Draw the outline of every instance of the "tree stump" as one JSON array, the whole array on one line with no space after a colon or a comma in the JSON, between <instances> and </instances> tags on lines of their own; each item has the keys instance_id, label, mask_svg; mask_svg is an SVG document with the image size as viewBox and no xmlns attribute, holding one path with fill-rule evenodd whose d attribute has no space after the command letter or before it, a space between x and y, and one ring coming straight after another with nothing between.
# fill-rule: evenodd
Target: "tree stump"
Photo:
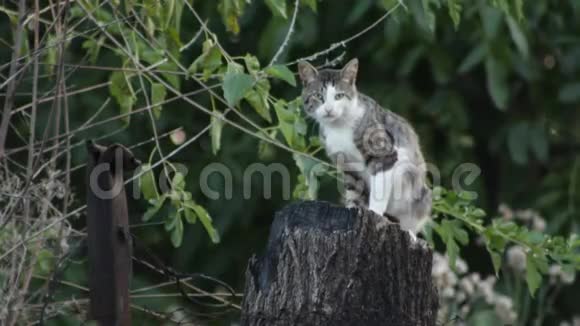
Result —
<instances>
[{"instance_id":1,"label":"tree stump","mask_svg":"<svg viewBox=\"0 0 580 326\"><path fill-rule=\"evenodd\" d=\"M393 325L400 326L435 325L438 305L437 293L431 279L432 251L422 239L414 243L408 234L382 217L363 209L348 209L321 202L301 202L290 205L277 213L272 225L266 251L259 258L254 255L250 260L246 273L246 285L241 318L242 325L252 326L305 325Z\"/></svg>"}]
</instances>

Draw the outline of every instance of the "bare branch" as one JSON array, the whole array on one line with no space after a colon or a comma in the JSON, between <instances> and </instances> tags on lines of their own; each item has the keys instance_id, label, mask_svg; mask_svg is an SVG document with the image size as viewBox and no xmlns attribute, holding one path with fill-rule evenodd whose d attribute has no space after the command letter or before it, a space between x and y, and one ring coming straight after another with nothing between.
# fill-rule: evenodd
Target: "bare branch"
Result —
<instances>
[{"instance_id":1,"label":"bare branch","mask_svg":"<svg viewBox=\"0 0 580 326\"><path fill-rule=\"evenodd\" d=\"M283 42L282 43L272 58L268 66L272 66L277 60L285 48L288 44L291 36L294 30L297 15L299 8L299 0L295 0L295 6L294 10L288 30Z\"/></svg>"},{"instance_id":2,"label":"bare branch","mask_svg":"<svg viewBox=\"0 0 580 326\"><path fill-rule=\"evenodd\" d=\"M297 59L291 62L287 63L287 65L296 65L299 61L304 60L312 61L323 55L327 54L340 47L346 47L346 44L362 36L375 27L387 18L401 6L402 6L402 2L398 1L396 5L395 5L384 14L378 19L374 22L362 30L355 34L345 39L338 42L332 44L326 49L308 56Z\"/></svg>"},{"instance_id":3,"label":"bare branch","mask_svg":"<svg viewBox=\"0 0 580 326\"><path fill-rule=\"evenodd\" d=\"M5 145L14 99L14 94L16 90L16 78L11 78L7 83L7 89L2 116L2 120L0 123L0 161L4 156ZM20 55L23 40L24 28L23 20L26 10L26 0L20 0L18 7L18 23L15 35L15 39L9 73L9 77L15 77L18 69L18 63L17 59Z\"/></svg>"}]
</instances>

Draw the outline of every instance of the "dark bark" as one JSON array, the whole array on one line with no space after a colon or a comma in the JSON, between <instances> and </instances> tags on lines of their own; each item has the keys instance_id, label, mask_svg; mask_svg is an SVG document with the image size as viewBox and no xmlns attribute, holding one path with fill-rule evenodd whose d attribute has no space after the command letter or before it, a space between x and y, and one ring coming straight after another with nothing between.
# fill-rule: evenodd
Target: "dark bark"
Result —
<instances>
[{"instance_id":1,"label":"dark bark","mask_svg":"<svg viewBox=\"0 0 580 326\"><path fill-rule=\"evenodd\" d=\"M123 179L123 170L131 170L137 167L139 163L125 147L116 144L106 147L88 141L87 184L87 228L88 238L89 276L90 318L96 320L101 326L127 326L131 325L129 288L132 271L132 243L129 228L127 201Z\"/></svg>"},{"instance_id":2,"label":"dark bark","mask_svg":"<svg viewBox=\"0 0 580 326\"><path fill-rule=\"evenodd\" d=\"M259 258L255 256L250 259L246 274L246 286L242 310L242 325L256 326L297 325L435 325L438 304L436 291L431 279L432 252L423 240L413 243L408 234L382 217L363 209L347 209L320 202L301 202L289 206L277 213L271 229L266 252Z\"/></svg>"}]
</instances>

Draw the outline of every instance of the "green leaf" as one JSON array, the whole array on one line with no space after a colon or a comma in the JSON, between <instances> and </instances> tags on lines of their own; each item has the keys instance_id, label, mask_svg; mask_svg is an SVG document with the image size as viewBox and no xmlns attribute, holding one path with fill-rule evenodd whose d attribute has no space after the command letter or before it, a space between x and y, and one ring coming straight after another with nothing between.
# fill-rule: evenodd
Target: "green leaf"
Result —
<instances>
[{"instance_id":1,"label":"green leaf","mask_svg":"<svg viewBox=\"0 0 580 326\"><path fill-rule=\"evenodd\" d=\"M541 283L542 277L539 271L537 264L538 263L534 257L534 256L531 252L527 254L526 271L526 279L528 286L529 291L531 296L534 297L535 292L539 287Z\"/></svg>"},{"instance_id":2,"label":"green leaf","mask_svg":"<svg viewBox=\"0 0 580 326\"><path fill-rule=\"evenodd\" d=\"M45 69L47 74L54 74L54 69L56 65L57 59L57 52L59 41L52 33L49 33L47 39L47 44L44 51L46 53L44 56Z\"/></svg>"},{"instance_id":3,"label":"green leaf","mask_svg":"<svg viewBox=\"0 0 580 326\"><path fill-rule=\"evenodd\" d=\"M244 66L240 64L232 61L227 63L227 73L243 73L244 71Z\"/></svg>"},{"instance_id":4,"label":"green leaf","mask_svg":"<svg viewBox=\"0 0 580 326\"><path fill-rule=\"evenodd\" d=\"M514 10L513 10L515 14L516 19L520 21L524 19L524 8L523 10L524 4L524 0L514 0L513 4Z\"/></svg>"},{"instance_id":5,"label":"green leaf","mask_svg":"<svg viewBox=\"0 0 580 326\"><path fill-rule=\"evenodd\" d=\"M472 49L471 51L463 61L458 68L458 72L462 74L466 73L472 70L476 66L482 62L485 57L486 49L484 45L480 44Z\"/></svg>"},{"instance_id":6,"label":"green leaf","mask_svg":"<svg viewBox=\"0 0 580 326\"><path fill-rule=\"evenodd\" d=\"M545 239L545 235L537 231L530 231L532 232L527 232L525 233L525 237L527 242L533 245L537 245L541 244L544 240Z\"/></svg>"},{"instance_id":7,"label":"green leaf","mask_svg":"<svg viewBox=\"0 0 580 326\"><path fill-rule=\"evenodd\" d=\"M447 0L447 4L449 12L450 17L452 20L454 24L456 30L458 26L460 21L462 8L461 0Z\"/></svg>"},{"instance_id":8,"label":"green leaf","mask_svg":"<svg viewBox=\"0 0 580 326\"><path fill-rule=\"evenodd\" d=\"M229 106L235 106L253 86L254 80L250 75L244 73L232 72L228 71L224 77L224 81L222 86L225 98Z\"/></svg>"},{"instance_id":9,"label":"green leaf","mask_svg":"<svg viewBox=\"0 0 580 326\"><path fill-rule=\"evenodd\" d=\"M559 101L566 104L575 103L579 102L580 100L580 82L574 82L576 83L572 83L566 84L560 89L558 97Z\"/></svg>"},{"instance_id":10,"label":"green leaf","mask_svg":"<svg viewBox=\"0 0 580 326\"><path fill-rule=\"evenodd\" d=\"M196 204L192 206L192 207L196 213L199 219L203 225L211 239L213 243L219 243L220 239L219 235L215 229L212 224L212 220L208 212L201 206Z\"/></svg>"},{"instance_id":11,"label":"green leaf","mask_svg":"<svg viewBox=\"0 0 580 326\"><path fill-rule=\"evenodd\" d=\"M318 176L323 174L327 170L324 166L318 162L307 156L298 154L293 154L293 157L300 171L304 177L304 183L307 191L303 194L307 196L301 196L301 199L316 200L317 198L319 187Z\"/></svg>"},{"instance_id":12,"label":"green leaf","mask_svg":"<svg viewBox=\"0 0 580 326\"><path fill-rule=\"evenodd\" d=\"M399 0L381 0L380 3L380 4L384 10L388 11L390 10L395 6L400 4Z\"/></svg>"},{"instance_id":13,"label":"green leaf","mask_svg":"<svg viewBox=\"0 0 580 326\"><path fill-rule=\"evenodd\" d=\"M176 248L180 247L183 237L183 232L184 228L183 223L180 212L181 211L177 211L175 219L175 226L172 230L170 238L173 245Z\"/></svg>"},{"instance_id":14,"label":"green leaf","mask_svg":"<svg viewBox=\"0 0 580 326\"><path fill-rule=\"evenodd\" d=\"M294 75L290 69L284 65L274 65L267 68L266 68L265 72L269 75L275 78L280 79L285 81L292 86L296 87L296 80Z\"/></svg>"},{"instance_id":15,"label":"green leaf","mask_svg":"<svg viewBox=\"0 0 580 326\"><path fill-rule=\"evenodd\" d=\"M266 79L260 79L256 84L256 89L248 92L245 96L245 98L258 114L267 121L271 123L272 121L270 111L270 105L268 101L270 86L270 82Z\"/></svg>"},{"instance_id":16,"label":"green leaf","mask_svg":"<svg viewBox=\"0 0 580 326\"><path fill-rule=\"evenodd\" d=\"M240 30L238 19L243 13L246 2L245 0L220 0L218 4L218 10L222 17L223 22L226 27L226 30L235 34L239 34Z\"/></svg>"},{"instance_id":17,"label":"green leaf","mask_svg":"<svg viewBox=\"0 0 580 326\"><path fill-rule=\"evenodd\" d=\"M163 27L163 30L166 31L170 26L171 21L173 17L174 13L177 8L176 7L176 0L167 0L162 7L162 9L160 15L162 17L165 24Z\"/></svg>"},{"instance_id":18,"label":"green leaf","mask_svg":"<svg viewBox=\"0 0 580 326\"><path fill-rule=\"evenodd\" d=\"M144 222L148 221L154 217L159 211L163 205L164 202L166 197L164 196L163 196L158 199L152 199L148 202L153 205L149 207L143 216L142 219Z\"/></svg>"},{"instance_id":19,"label":"green leaf","mask_svg":"<svg viewBox=\"0 0 580 326\"><path fill-rule=\"evenodd\" d=\"M429 5L429 0L417 0L413 1L405 2L413 16L416 24L428 38L432 39L434 37L436 18L435 14L432 9Z\"/></svg>"},{"instance_id":20,"label":"green leaf","mask_svg":"<svg viewBox=\"0 0 580 326\"><path fill-rule=\"evenodd\" d=\"M186 205L184 205L184 213L186 220L189 224L195 224L197 220L197 216L194 209L193 210L193 205L196 205L192 202L191 202Z\"/></svg>"},{"instance_id":21,"label":"green leaf","mask_svg":"<svg viewBox=\"0 0 580 326\"><path fill-rule=\"evenodd\" d=\"M260 64L257 58L254 56L250 54L246 54L245 58L244 56L244 61L247 69L251 74L255 74L256 73L260 70Z\"/></svg>"},{"instance_id":22,"label":"green leaf","mask_svg":"<svg viewBox=\"0 0 580 326\"><path fill-rule=\"evenodd\" d=\"M162 106L160 103L164 101L167 93L166 89L164 85L160 83L153 83L151 86L151 97L152 107L154 114L158 120L161 114Z\"/></svg>"},{"instance_id":23,"label":"green leaf","mask_svg":"<svg viewBox=\"0 0 580 326\"><path fill-rule=\"evenodd\" d=\"M495 220L494 219L493 224L500 232L505 234L508 236L513 236L517 233L518 229L518 225L515 223L511 221L499 220Z\"/></svg>"},{"instance_id":24,"label":"green leaf","mask_svg":"<svg viewBox=\"0 0 580 326\"><path fill-rule=\"evenodd\" d=\"M294 115L291 111L287 110L284 106L286 105L285 101L281 100L275 103L274 107L278 118L279 123L279 127L287 143L292 147L295 143L295 139L294 134L295 136L294 125Z\"/></svg>"},{"instance_id":25,"label":"green leaf","mask_svg":"<svg viewBox=\"0 0 580 326\"><path fill-rule=\"evenodd\" d=\"M273 15L281 17L285 19L287 18L286 9L286 0L265 0L266 3L270 9Z\"/></svg>"},{"instance_id":26,"label":"green leaf","mask_svg":"<svg viewBox=\"0 0 580 326\"><path fill-rule=\"evenodd\" d=\"M258 150L258 157L259 159L264 161L268 160L272 160L275 157L276 149L271 143L264 140L260 140ZM275 129L268 132L265 136L271 139L275 139L278 131Z\"/></svg>"},{"instance_id":27,"label":"green leaf","mask_svg":"<svg viewBox=\"0 0 580 326\"><path fill-rule=\"evenodd\" d=\"M212 116L210 120L211 120L211 128L210 133L211 137L212 149L213 154L215 155L219 152L221 145L221 140L223 125L224 124L223 120L217 117L213 116ZM222 114L215 110L213 112L216 114Z\"/></svg>"},{"instance_id":28,"label":"green leaf","mask_svg":"<svg viewBox=\"0 0 580 326\"><path fill-rule=\"evenodd\" d=\"M502 325L502 323L493 309L488 309L486 310L477 310L472 313L469 318L465 324L472 326L481 326L498 325Z\"/></svg>"},{"instance_id":29,"label":"green leaf","mask_svg":"<svg viewBox=\"0 0 580 326\"><path fill-rule=\"evenodd\" d=\"M500 61L492 56L488 56L486 60L487 88L491 96L496 107L502 110L505 110L507 106L509 98L509 94L508 75L507 67Z\"/></svg>"},{"instance_id":30,"label":"green leaf","mask_svg":"<svg viewBox=\"0 0 580 326\"><path fill-rule=\"evenodd\" d=\"M49 274L51 273L55 258L54 254L49 250L45 249L41 249L37 252L36 256L37 260L37 267L39 270L40 274L45 275Z\"/></svg>"},{"instance_id":31,"label":"green leaf","mask_svg":"<svg viewBox=\"0 0 580 326\"><path fill-rule=\"evenodd\" d=\"M457 243L458 242L464 245L468 244L469 238L467 232L463 229L461 221L456 220L450 221L452 220L445 219L439 224L434 226L434 230L438 233L442 240L446 244L447 250L447 255L449 256L449 260L451 268L455 269L456 260L459 254L459 247Z\"/></svg>"},{"instance_id":32,"label":"green leaf","mask_svg":"<svg viewBox=\"0 0 580 326\"><path fill-rule=\"evenodd\" d=\"M211 39L207 39L203 44L202 53L190 66L188 69L188 72L193 74L203 70L204 78L205 79L209 78L213 72L222 66L222 56L221 51L218 46Z\"/></svg>"},{"instance_id":33,"label":"green leaf","mask_svg":"<svg viewBox=\"0 0 580 326\"><path fill-rule=\"evenodd\" d=\"M454 238L448 238L446 242L445 241L446 247L446 252L449 258L449 262L450 266L453 270L455 270L457 257L459 256L459 248L457 244L453 239Z\"/></svg>"},{"instance_id":34,"label":"green leaf","mask_svg":"<svg viewBox=\"0 0 580 326\"><path fill-rule=\"evenodd\" d=\"M128 114L121 119L127 126L130 121L130 115L127 115L131 112L136 100L136 98L129 82L126 75L122 72L112 72L110 79L109 90L111 95L117 102L120 107L121 114Z\"/></svg>"},{"instance_id":35,"label":"green leaf","mask_svg":"<svg viewBox=\"0 0 580 326\"><path fill-rule=\"evenodd\" d=\"M502 12L495 8L488 6L482 6L481 12L481 19L484 29L484 35L487 40L491 40L495 39L497 35L501 25L502 19Z\"/></svg>"},{"instance_id":36,"label":"green leaf","mask_svg":"<svg viewBox=\"0 0 580 326\"><path fill-rule=\"evenodd\" d=\"M155 176L152 169L150 164L142 164L140 167L140 171L146 171L139 178L139 183L141 191L144 196L145 200L157 199L158 195L155 182Z\"/></svg>"},{"instance_id":37,"label":"green leaf","mask_svg":"<svg viewBox=\"0 0 580 326\"><path fill-rule=\"evenodd\" d=\"M317 12L317 0L300 0L302 4L303 4L309 7L312 11Z\"/></svg>"},{"instance_id":38,"label":"green leaf","mask_svg":"<svg viewBox=\"0 0 580 326\"><path fill-rule=\"evenodd\" d=\"M300 117L298 113L300 109L299 102L293 101L287 104L284 100L280 100L274 104L274 109L278 118L278 127L282 133L287 144L291 147L297 150L303 150L306 146L306 141L301 129L302 122L298 121ZM286 105L289 109L285 108Z\"/></svg>"},{"instance_id":39,"label":"green leaf","mask_svg":"<svg viewBox=\"0 0 580 326\"><path fill-rule=\"evenodd\" d=\"M497 252L493 250L491 250L488 246L487 248L488 252L490 255L496 276L498 277L502 262L502 258L500 254Z\"/></svg>"},{"instance_id":40,"label":"green leaf","mask_svg":"<svg viewBox=\"0 0 580 326\"><path fill-rule=\"evenodd\" d=\"M183 190L185 186L185 175L179 172L175 172L175 174L173 178L172 179L172 187L177 190Z\"/></svg>"},{"instance_id":41,"label":"green leaf","mask_svg":"<svg viewBox=\"0 0 580 326\"><path fill-rule=\"evenodd\" d=\"M174 73L177 72L181 72L181 71L175 63L171 62L167 62L163 64L158 66L159 71L165 71L160 73L163 78L168 82L170 83L172 87L178 90L180 89L181 79L179 75Z\"/></svg>"},{"instance_id":42,"label":"green leaf","mask_svg":"<svg viewBox=\"0 0 580 326\"><path fill-rule=\"evenodd\" d=\"M476 192L468 191L461 191L458 193L458 197L464 200L468 201L472 201L476 199L477 198L477 194Z\"/></svg>"},{"instance_id":43,"label":"green leaf","mask_svg":"<svg viewBox=\"0 0 580 326\"><path fill-rule=\"evenodd\" d=\"M493 227L489 227L485 229L483 234L486 244L486 248L489 252L496 275L498 275L502 263L501 254L505 249L507 242L502 236L498 235L497 231Z\"/></svg>"},{"instance_id":44,"label":"green leaf","mask_svg":"<svg viewBox=\"0 0 580 326\"><path fill-rule=\"evenodd\" d=\"M507 23L509 28L510 34L518 50L522 55L525 60L529 57L529 47L528 43L527 38L522 29L522 25L521 27L514 18L510 16L506 16Z\"/></svg>"},{"instance_id":45,"label":"green leaf","mask_svg":"<svg viewBox=\"0 0 580 326\"><path fill-rule=\"evenodd\" d=\"M306 184L306 179L304 175L300 173L297 177L297 182L295 186L293 191L292 198L298 200L306 200L310 199L309 196L308 191L308 187Z\"/></svg>"},{"instance_id":46,"label":"green leaf","mask_svg":"<svg viewBox=\"0 0 580 326\"><path fill-rule=\"evenodd\" d=\"M486 216L486 214L484 210L480 208L476 208L473 212L472 214L476 217L482 217Z\"/></svg>"},{"instance_id":47,"label":"green leaf","mask_svg":"<svg viewBox=\"0 0 580 326\"><path fill-rule=\"evenodd\" d=\"M104 43L105 39L104 35L97 39L99 40L92 39L88 39L82 43L82 48L87 50L87 54L89 55L89 62L92 64L96 64L97 62L101 47ZM49 38L49 44L50 42L50 36Z\"/></svg>"},{"instance_id":48,"label":"green leaf","mask_svg":"<svg viewBox=\"0 0 580 326\"><path fill-rule=\"evenodd\" d=\"M267 99L267 93L265 94L254 90L250 90L250 91L246 93L245 98L248 102L260 116L269 122L271 122L271 117L269 109L269 105Z\"/></svg>"},{"instance_id":49,"label":"green leaf","mask_svg":"<svg viewBox=\"0 0 580 326\"><path fill-rule=\"evenodd\" d=\"M164 228L166 231L170 231L174 229L176 225L177 221L178 213L177 209L173 206L171 206L171 211L165 220L164 227Z\"/></svg>"}]
</instances>

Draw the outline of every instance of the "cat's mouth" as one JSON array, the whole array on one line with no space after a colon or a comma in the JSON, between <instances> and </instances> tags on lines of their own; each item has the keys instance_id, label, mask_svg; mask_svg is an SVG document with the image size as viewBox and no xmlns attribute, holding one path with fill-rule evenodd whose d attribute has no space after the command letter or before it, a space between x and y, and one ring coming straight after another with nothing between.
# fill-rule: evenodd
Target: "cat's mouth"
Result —
<instances>
[{"instance_id":1,"label":"cat's mouth","mask_svg":"<svg viewBox=\"0 0 580 326\"><path fill-rule=\"evenodd\" d=\"M323 120L330 121L336 120L338 117L338 116L335 112L329 111L331 112L325 111L321 116Z\"/></svg>"}]
</instances>

